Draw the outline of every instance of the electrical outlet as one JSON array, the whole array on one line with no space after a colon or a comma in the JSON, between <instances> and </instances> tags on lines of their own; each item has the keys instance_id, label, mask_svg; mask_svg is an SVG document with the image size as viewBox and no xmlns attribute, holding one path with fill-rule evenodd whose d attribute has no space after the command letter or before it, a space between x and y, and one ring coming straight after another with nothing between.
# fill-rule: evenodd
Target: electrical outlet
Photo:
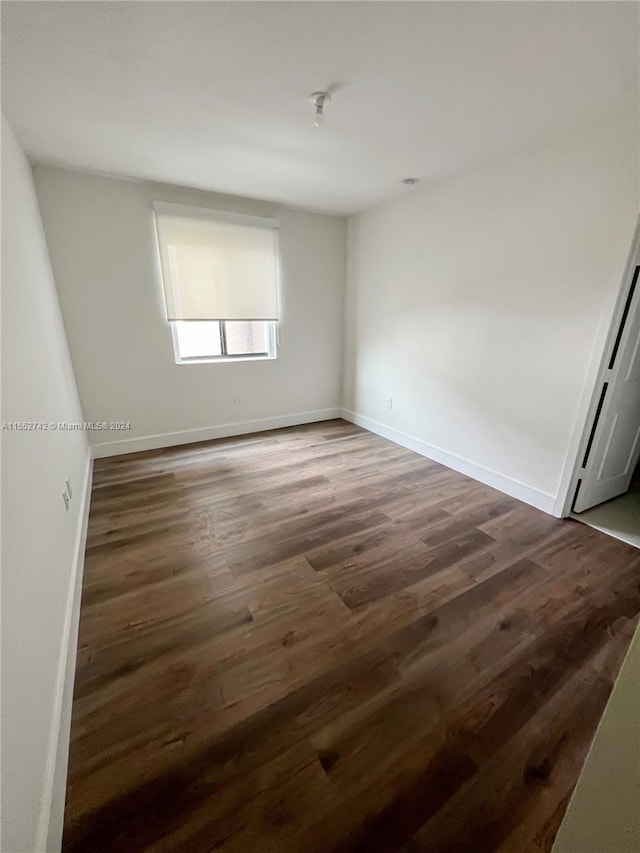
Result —
<instances>
[{"instance_id":1,"label":"electrical outlet","mask_svg":"<svg viewBox=\"0 0 640 853\"><path fill-rule=\"evenodd\" d=\"M66 489L62 494L63 499L65 506L66 511L70 510L69 509L69 497L66 491Z\"/></svg>"},{"instance_id":2,"label":"electrical outlet","mask_svg":"<svg viewBox=\"0 0 640 853\"><path fill-rule=\"evenodd\" d=\"M73 496L73 493L70 479L67 475L65 478L66 491L70 500Z\"/></svg>"},{"instance_id":3,"label":"electrical outlet","mask_svg":"<svg viewBox=\"0 0 640 853\"><path fill-rule=\"evenodd\" d=\"M393 399L392 397L388 397L387 400L387 407L388 409L392 409L393 405Z\"/></svg>"}]
</instances>

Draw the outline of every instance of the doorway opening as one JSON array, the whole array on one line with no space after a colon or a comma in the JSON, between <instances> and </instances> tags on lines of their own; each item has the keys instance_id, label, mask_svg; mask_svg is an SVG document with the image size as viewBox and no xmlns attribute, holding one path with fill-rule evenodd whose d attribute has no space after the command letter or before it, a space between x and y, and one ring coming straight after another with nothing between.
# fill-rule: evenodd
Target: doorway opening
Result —
<instances>
[{"instance_id":1,"label":"doorway opening","mask_svg":"<svg viewBox=\"0 0 640 853\"><path fill-rule=\"evenodd\" d=\"M636 231L610 327L606 336L601 362L596 367L594 386L580 438L575 447L574 462L560 495L557 514L574 518L640 548L640 222Z\"/></svg>"}]
</instances>

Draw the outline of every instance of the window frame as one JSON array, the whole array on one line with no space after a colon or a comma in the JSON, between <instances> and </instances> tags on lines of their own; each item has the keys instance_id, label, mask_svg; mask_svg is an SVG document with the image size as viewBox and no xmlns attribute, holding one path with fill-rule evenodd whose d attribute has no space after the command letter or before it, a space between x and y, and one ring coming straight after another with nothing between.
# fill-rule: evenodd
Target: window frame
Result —
<instances>
[{"instance_id":1,"label":"window frame","mask_svg":"<svg viewBox=\"0 0 640 853\"><path fill-rule=\"evenodd\" d=\"M180 352L177 323L182 322L187 323L191 321L167 321L171 327L175 363L181 365L212 363L228 363L240 361L260 361L273 360L277 358L277 335L276 331L277 321L252 321L267 323L268 341L268 353L245 353L231 354L227 352L225 323L230 322L244 322L241 321L209 320L200 322L219 323L221 355L213 355L189 357L182 357Z\"/></svg>"}]
</instances>

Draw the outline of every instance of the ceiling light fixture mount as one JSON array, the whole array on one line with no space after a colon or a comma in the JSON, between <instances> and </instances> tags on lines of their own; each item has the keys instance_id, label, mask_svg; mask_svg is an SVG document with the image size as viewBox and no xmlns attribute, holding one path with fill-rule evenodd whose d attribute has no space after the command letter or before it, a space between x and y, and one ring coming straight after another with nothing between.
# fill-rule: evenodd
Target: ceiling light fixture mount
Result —
<instances>
[{"instance_id":1,"label":"ceiling light fixture mount","mask_svg":"<svg viewBox=\"0 0 640 853\"><path fill-rule=\"evenodd\" d=\"M311 94L309 99L315 108L314 123L316 127L322 125L324 121L324 109L325 103L331 100L331 96L329 92L325 91L319 91Z\"/></svg>"}]
</instances>

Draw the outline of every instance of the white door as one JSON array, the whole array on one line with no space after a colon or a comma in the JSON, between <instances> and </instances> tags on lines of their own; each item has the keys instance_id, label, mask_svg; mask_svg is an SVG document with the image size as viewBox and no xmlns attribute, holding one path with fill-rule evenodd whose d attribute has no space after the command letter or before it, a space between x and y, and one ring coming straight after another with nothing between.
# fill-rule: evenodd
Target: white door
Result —
<instances>
[{"instance_id":1,"label":"white door","mask_svg":"<svg viewBox=\"0 0 640 853\"><path fill-rule=\"evenodd\" d=\"M573 512L580 512L624 493L628 490L632 476L640 455L640 281L640 257L636 257L628 272L627 295L601 386L600 395L582 462L583 470L574 503Z\"/></svg>"}]
</instances>

